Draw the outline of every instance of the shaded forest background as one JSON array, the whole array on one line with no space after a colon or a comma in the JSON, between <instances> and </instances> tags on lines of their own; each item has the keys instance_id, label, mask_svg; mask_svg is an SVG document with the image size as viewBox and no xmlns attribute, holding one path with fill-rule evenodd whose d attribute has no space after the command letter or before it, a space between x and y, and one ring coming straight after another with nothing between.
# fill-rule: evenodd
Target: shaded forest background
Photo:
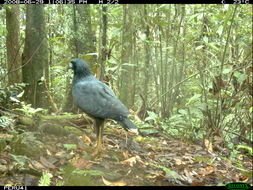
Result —
<instances>
[{"instance_id":1,"label":"shaded forest background","mask_svg":"<svg viewBox=\"0 0 253 190\"><path fill-rule=\"evenodd\" d=\"M36 113L46 114L57 114L71 112L77 113L77 109L73 106L71 92L72 73L67 69L71 58L80 57L90 64L92 71L97 78L111 86L119 98L130 110L132 117L140 130L147 136L151 135L162 134L187 142L202 145L208 152L220 152L236 159L238 145L252 154L252 98L253 94L252 71L252 6L248 5L150 5L2 5L0 12L0 76L0 130L6 130L17 116L10 115L20 113L31 116Z\"/></svg>"}]
</instances>

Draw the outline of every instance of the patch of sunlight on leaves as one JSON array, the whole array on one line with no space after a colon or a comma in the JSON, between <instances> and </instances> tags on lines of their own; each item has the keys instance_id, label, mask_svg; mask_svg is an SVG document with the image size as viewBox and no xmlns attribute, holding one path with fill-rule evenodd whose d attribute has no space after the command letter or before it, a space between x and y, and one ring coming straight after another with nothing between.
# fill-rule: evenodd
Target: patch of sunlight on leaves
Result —
<instances>
[{"instance_id":1,"label":"patch of sunlight on leaves","mask_svg":"<svg viewBox=\"0 0 253 190\"><path fill-rule=\"evenodd\" d=\"M247 145L239 145L235 148L238 150L239 149L243 149L247 150L249 155L252 156L253 151L252 147L251 147Z\"/></svg>"},{"instance_id":2,"label":"patch of sunlight on leaves","mask_svg":"<svg viewBox=\"0 0 253 190\"><path fill-rule=\"evenodd\" d=\"M228 74L231 70L232 69L223 69L222 73L224 74Z\"/></svg>"},{"instance_id":3,"label":"patch of sunlight on leaves","mask_svg":"<svg viewBox=\"0 0 253 190\"><path fill-rule=\"evenodd\" d=\"M22 108L17 108L13 110L19 111L23 113L27 116L32 116L36 113L40 112L42 113L46 113L47 111L47 110L40 108L36 108L36 109L31 107L31 104L27 104L27 105L23 103L22 104Z\"/></svg>"},{"instance_id":4,"label":"patch of sunlight on leaves","mask_svg":"<svg viewBox=\"0 0 253 190\"><path fill-rule=\"evenodd\" d=\"M143 142L147 140L145 137L140 136L136 136L135 139L135 140L139 142Z\"/></svg>"},{"instance_id":5,"label":"patch of sunlight on leaves","mask_svg":"<svg viewBox=\"0 0 253 190\"><path fill-rule=\"evenodd\" d=\"M9 118L5 116L0 116L0 128L6 128L11 124L12 120Z\"/></svg>"},{"instance_id":6,"label":"patch of sunlight on leaves","mask_svg":"<svg viewBox=\"0 0 253 190\"><path fill-rule=\"evenodd\" d=\"M203 48L205 46L203 45L199 45L201 46L197 46L195 49L195 50L199 50Z\"/></svg>"},{"instance_id":7,"label":"patch of sunlight on leaves","mask_svg":"<svg viewBox=\"0 0 253 190\"><path fill-rule=\"evenodd\" d=\"M99 176L106 174L105 173L99 170L75 170L71 173L76 174L84 175Z\"/></svg>"},{"instance_id":8,"label":"patch of sunlight on leaves","mask_svg":"<svg viewBox=\"0 0 253 190\"><path fill-rule=\"evenodd\" d=\"M77 149L77 145L75 144L63 144L64 148L66 148L68 150L76 150Z\"/></svg>"},{"instance_id":9,"label":"patch of sunlight on leaves","mask_svg":"<svg viewBox=\"0 0 253 190\"><path fill-rule=\"evenodd\" d=\"M49 186L51 182L51 179L52 175L47 172L43 172L43 174L39 180L39 182L38 186Z\"/></svg>"}]
</instances>

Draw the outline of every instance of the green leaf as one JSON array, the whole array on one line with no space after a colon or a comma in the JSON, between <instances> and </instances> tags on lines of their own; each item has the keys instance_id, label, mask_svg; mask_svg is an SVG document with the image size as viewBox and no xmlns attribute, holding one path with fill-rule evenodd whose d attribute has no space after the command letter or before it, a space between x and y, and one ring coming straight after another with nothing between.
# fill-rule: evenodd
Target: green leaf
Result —
<instances>
[{"instance_id":1,"label":"green leaf","mask_svg":"<svg viewBox=\"0 0 253 190\"><path fill-rule=\"evenodd\" d=\"M204 46L205 45L201 45L197 47L196 46L195 50L198 50L203 48Z\"/></svg>"},{"instance_id":2,"label":"green leaf","mask_svg":"<svg viewBox=\"0 0 253 190\"><path fill-rule=\"evenodd\" d=\"M205 36L204 35L203 40L205 43L208 43L208 38L209 37Z\"/></svg>"},{"instance_id":3,"label":"green leaf","mask_svg":"<svg viewBox=\"0 0 253 190\"><path fill-rule=\"evenodd\" d=\"M146 35L144 34L140 34L140 36L139 36L142 41L145 41L146 39Z\"/></svg>"},{"instance_id":4,"label":"green leaf","mask_svg":"<svg viewBox=\"0 0 253 190\"><path fill-rule=\"evenodd\" d=\"M194 96L193 96L189 99L187 104L185 105L187 105L194 101L199 100L199 99L201 96L201 94L194 94Z\"/></svg>"},{"instance_id":5,"label":"green leaf","mask_svg":"<svg viewBox=\"0 0 253 190\"><path fill-rule=\"evenodd\" d=\"M64 148L66 148L68 150L76 150L77 149L77 145L75 144L63 144Z\"/></svg>"},{"instance_id":6,"label":"green leaf","mask_svg":"<svg viewBox=\"0 0 253 190\"><path fill-rule=\"evenodd\" d=\"M99 170L74 170L73 173L76 174L86 175L99 176L106 174L105 173Z\"/></svg>"},{"instance_id":7,"label":"green leaf","mask_svg":"<svg viewBox=\"0 0 253 190\"><path fill-rule=\"evenodd\" d=\"M237 78L239 83L241 84L247 77L247 75L245 74L239 73L241 72L236 71L235 73L234 71L234 76Z\"/></svg>"},{"instance_id":8,"label":"green leaf","mask_svg":"<svg viewBox=\"0 0 253 190\"><path fill-rule=\"evenodd\" d=\"M154 166L161 169L165 171L167 175L171 177L176 180L178 179L182 179L182 178L178 173L174 171L169 169L169 168L159 165L155 165L157 164L150 163L150 165Z\"/></svg>"},{"instance_id":9,"label":"green leaf","mask_svg":"<svg viewBox=\"0 0 253 190\"><path fill-rule=\"evenodd\" d=\"M216 46L217 44L213 42L209 42L211 43L208 43L208 46L217 51L221 50L217 47Z\"/></svg>"},{"instance_id":10,"label":"green leaf","mask_svg":"<svg viewBox=\"0 0 253 190\"><path fill-rule=\"evenodd\" d=\"M251 147L247 145L239 145L238 144L237 149L243 149L247 150L250 156L252 156L253 155L253 151L252 147Z\"/></svg>"},{"instance_id":11,"label":"green leaf","mask_svg":"<svg viewBox=\"0 0 253 190\"><path fill-rule=\"evenodd\" d=\"M216 30L217 34L221 35L223 31L223 25L220 25L217 31Z\"/></svg>"},{"instance_id":12,"label":"green leaf","mask_svg":"<svg viewBox=\"0 0 253 190\"><path fill-rule=\"evenodd\" d=\"M12 157L17 163L19 167L23 168L25 166L26 162L30 161L30 159L29 158L25 156L19 155L10 154Z\"/></svg>"},{"instance_id":13,"label":"green leaf","mask_svg":"<svg viewBox=\"0 0 253 190\"><path fill-rule=\"evenodd\" d=\"M40 179L39 182L38 186L49 186L51 182L51 175L50 177L49 173L45 172L43 172L43 174Z\"/></svg>"},{"instance_id":14,"label":"green leaf","mask_svg":"<svg viewBox=\"0 0 253 190\"><path fill-rule=\"evenodd\" d=\"M183 115L187 115L188 113L186 110L182 109L181 108L178 112Z\"/></svg>"},{"instance_id":15,"label":"green leaf","mask_svg":"<svg viewBox=\"0 0 253 190\"><path fill-rule=\"evenodd\" d=\"M151 111L147 111L148 113L148 117L145 118L145 121L154 120L155 122L158 118L158 115L155 113Z\"/></svg>"},{"instance_id":16,"label":"green leaf","mask_svg":"<svg viewBox=\"0 0 253 190\"><path fill-rule=\"evenodd\" d=\"M222 73L225 74L227 74L232 70L228 69L223 69Z\"/></svg>"}]
</instances>

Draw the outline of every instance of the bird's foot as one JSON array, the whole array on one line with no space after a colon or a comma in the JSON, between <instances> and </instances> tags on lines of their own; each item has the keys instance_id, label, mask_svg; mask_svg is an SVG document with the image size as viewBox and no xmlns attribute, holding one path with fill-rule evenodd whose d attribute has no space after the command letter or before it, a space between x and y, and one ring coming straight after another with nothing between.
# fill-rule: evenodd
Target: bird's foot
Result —
<instances>
[{"instance_id":1,"label":"bird's foot","mask_svg":"<svg viewBox=\"0 0 253 190\"><path fill-rule=\"evenodd\" d=\"M105 149L103 145L97 146L99 145L97 145L93 153L92 152L92 157L95 158L101 155L101 153L105 151Z\"/></svg>"}]
</instances>

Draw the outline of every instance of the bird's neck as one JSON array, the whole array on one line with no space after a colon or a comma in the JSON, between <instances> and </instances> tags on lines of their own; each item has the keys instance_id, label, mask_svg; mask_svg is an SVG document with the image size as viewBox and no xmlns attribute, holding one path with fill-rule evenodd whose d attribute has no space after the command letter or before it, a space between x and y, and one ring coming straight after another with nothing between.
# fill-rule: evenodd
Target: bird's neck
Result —
<instances>
[{"instance_id":1,"label":"bird's neck","mask_svg":"<svg viewBox=\"0 0 253 190\"><path fill-rule=\"evenodd\" d=\"M74 72L74 76L73 83L76 83L78 81L83 80L90 77L91 75L92 77L92 75L89 70L85 70L81 72Z\"/></svg>"}]
</instances>

